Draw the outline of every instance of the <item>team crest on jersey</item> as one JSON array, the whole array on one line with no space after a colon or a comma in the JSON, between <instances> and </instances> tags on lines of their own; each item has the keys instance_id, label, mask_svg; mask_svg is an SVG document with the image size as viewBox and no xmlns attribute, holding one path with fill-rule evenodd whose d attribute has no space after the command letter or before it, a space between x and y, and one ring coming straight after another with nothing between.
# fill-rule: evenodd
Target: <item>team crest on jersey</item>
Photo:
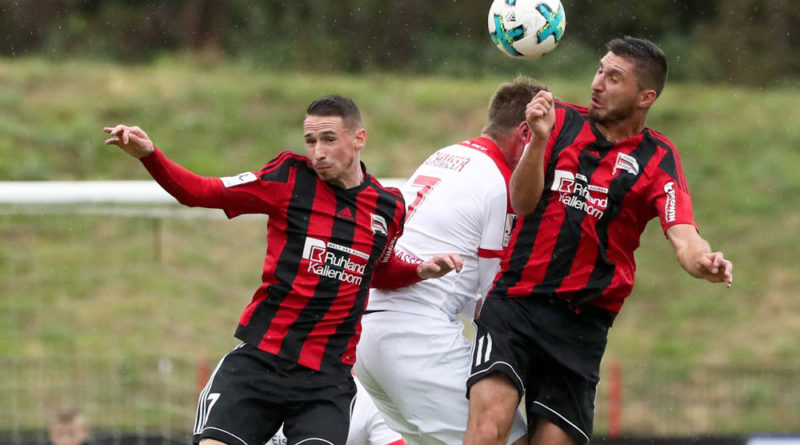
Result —
<instances>
[{"instance_id":1,"label":"team crest on jersey","mask_svg":"<svg viewBox=\"0 0 800 445\"><path fill-rule=\"evenodd\" d=\"M385 219L381 216L376 214L371 214L371 224L372 230L375 235L379 233L385 236L388 236L388 226Z\"/></svg>"},{"instance_id":2,"label":"team crest on jersey","mask_svg":"<svg viewBox=\"0 0 800 445\"><path fill-rule=\"evenodd\" d=\"M639 167L638 163L635 158L629 155L622 153L618 153L616 161L614 167L612 171L612 175L616 175L619 170L623 170L633 175L637 175L639 171Z\"/></svg>"},{"instance_id":3,"label":"team crest on jersey","mask_svg":"<svg viewBox=\"0 0 800 445\"><path fill-rule=\"evenodd\" d=\"M255 174L251 172L245 172L239 174L235 176L225 177L220 178L226 188L228 188L252 182L258 180Z\"/></svg>"}]
</instances>

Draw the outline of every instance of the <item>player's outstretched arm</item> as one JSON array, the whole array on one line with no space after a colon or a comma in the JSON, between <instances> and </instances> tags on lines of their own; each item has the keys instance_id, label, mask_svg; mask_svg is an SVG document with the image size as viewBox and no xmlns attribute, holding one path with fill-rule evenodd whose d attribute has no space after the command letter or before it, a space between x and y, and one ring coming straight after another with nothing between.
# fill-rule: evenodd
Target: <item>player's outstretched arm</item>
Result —
<instances>
[{"instance_id":1,"label":"player's outstretched arm","mask_svg":"<svg viewBox=\"0 0 800 445\"><path fill-rule=\"evenodd\" d=\"M129 126L120 124L113 127L105 127L104 131L112 136L105 141L105 145L116 145L133 157L139 159L145 157L154 152L154 144L143 130L137 126Z\"/></svg>"},{"instance_id":2,"label":"player's outstretched arm","mask_svg":"<svg viewBox=\"0 0 800 445\"><path fill-rule=\"evenodd\" d=\"M408 286L429 278L439 278L454 270L459 273L463 266L463 261L460 255L455 253L437 255L425 262L418 259L410 261L403 256L394 252L387 262L379 262L375 269L370 286L379 289L395 289Z\"/></svg>"},{"instance_id":3,"label":"player's outstretched arm","mask_svg":"<svg viewBox=\"0 0 800 445\"><path fill-rule=\"evenodd\" d=\"M460 255L456 253L450 253L448 254L440 254L435 256L429 260L421 263L417 266L417 273L421 279L439 278L454 270L459 273L463 266L463 261Z\"/></svg>"},{"instance_id":4,"label":"player's outstretched arm","mask_svg":"<svg viewBox=\"0 0 800 445\"><path fill-rule=\"evenodd\" d=\"M692 276L705 279L711 282L724 282L728 288L732 286L732 272L733 266L731 261L725 259L722 252L712 252L710 246L707 241L700 237L693 225L680 224L670 227L667 231L667 235L676 253L677 258L682 267Z\"/></svg>"},{"instance_id":5,"label":"player's outstretched arm","mask_svg":"<svg viewBox=\"0 0 800 445\"><path fill-rule=\"evenodd\" d=\"M112 136L105 141L105 145L116 145L133 157L139 159L146 169L162 188L174 197L182 204L192 207L196 206L225 209L232 212L235 208L236 213L257 213L252 200L235 201L225 194L226 189L219 178L199 176L172 161L156 148L149 136L139 127L119 124L113 127L105 127L104 131Z\"/></svg>"}]
</instances>

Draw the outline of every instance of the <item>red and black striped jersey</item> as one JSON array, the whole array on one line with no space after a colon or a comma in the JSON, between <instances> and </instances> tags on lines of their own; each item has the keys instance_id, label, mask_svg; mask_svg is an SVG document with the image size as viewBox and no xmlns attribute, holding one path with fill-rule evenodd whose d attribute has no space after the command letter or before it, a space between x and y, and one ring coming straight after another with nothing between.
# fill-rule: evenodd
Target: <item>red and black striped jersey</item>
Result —
<instances>
[{"instance_id":1,"label":"red and black striped jersey","mask_svg":"<svg viewBox=\"0 0 800 445\"><path fill-rule=\"evenodd\" d=\"M315 370L349 369L355 360L355 349L360 333L360 319L366 304L371 278L376 267L391 260L394 243L401 236L406 207L398 189L384 187L363 168L365 180L356 188L340 189L319 179L307 157L284 151L259 170L225 178L199 177L170 161L159 150L142 160L154 178L184 205L221 208L229 218L248 213L268 214L267 248L261 284L241 316L235 336L265 351Z\"/></svg>"},{"instance_id":2,"label":"red and black striped jersey","mask_svg":"<svg viewBox=\"0 0 800 445\"><path fill-rule=\"evenodd\" d=\"M585 107L556 102L556 121L547 145L544 162L545 176L543 193L536 209L531 215L519 219L512 235L511 244L491 292L494 297L511 297L544 296L569 300L574 306L589 303L617 313L632 290L635 270L634 252L639 246L641 234L649 220L659 216L664 231L676 224L695 224L690 197L677 150L664 135L647 128L634 137L613 143L604 138L589 118Z\"/></svg>"}]
</instances>

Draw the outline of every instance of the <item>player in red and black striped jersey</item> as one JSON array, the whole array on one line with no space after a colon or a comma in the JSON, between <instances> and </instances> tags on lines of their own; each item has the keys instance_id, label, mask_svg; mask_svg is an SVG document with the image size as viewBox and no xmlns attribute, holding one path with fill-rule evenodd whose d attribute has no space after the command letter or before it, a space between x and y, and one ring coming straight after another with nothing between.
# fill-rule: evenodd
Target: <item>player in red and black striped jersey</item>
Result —
<instances>
[{"instance_id":1,"label":"player in red and black striped jersey","mask_svg":"<svg viewBox=\"0 0 800 445\"><path fill-rule=\"evenodd\" d=\"M712 252L708 243L698 235L688 189L676 149L665 136L645 126L646 116L665 84L667 68L665 55L650 41L628 37L611 41L592 83L591 107L585 108L556 101L550 92L540 92L525 112L534 137L511 177L510 188L511 207L521 216L513 232L511 244L478 320L472 370L469 380L470 415L465 444L504 443L519 396L526 396L530 444L576 444L588 442L592 431L595 392L609 328L633 286L635 266L633 254L648 220L658 217L682 267L693 276L732 285L732 264L719 252Z\"/></svg>"},{"instance_id":2,"label":"player in red and black striped jersey","mask_svg":"<svg viewBox=\"0 0 800 445\"><path fill-rule=\"evenodd\" d=\"M384 187L368 173L358 154L367 140L357 105L349 98L328 95L309 104L303 128L308 157L284 151L259 170L221 178L200 177L168 159L140 128L121 125L104 129L113 136L106 141L139 158L156 181L184 205L223 209L229 218L248 213L268 214L267 249L261 284L241 316L235 336L245 342L223 358L199 399L194 442L263 445L284 423L284 432L291 442L345 443L355 387L350 373L360 332L360 322L370 286L399 287L427 278L439 277L462 266L459 255L441 254L428 261L408 262L393 254L394 243L402 233L406 206L399 190Z\"/></svg>"}]
</instances>

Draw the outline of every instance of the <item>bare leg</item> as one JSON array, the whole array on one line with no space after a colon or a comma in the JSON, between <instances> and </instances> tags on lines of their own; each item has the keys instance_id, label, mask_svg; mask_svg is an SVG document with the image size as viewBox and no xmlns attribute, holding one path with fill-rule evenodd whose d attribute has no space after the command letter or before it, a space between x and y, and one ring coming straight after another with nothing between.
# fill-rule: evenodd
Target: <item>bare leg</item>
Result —
<instances>
[{"instance_id":1,"label":"bare leg","mask_svg":"<svg viewBox=\"0 0 800 445\"><path fill-rule=\"evenodd\" d=\"M528 440L528 436L527 435L520 438L511 444L512 445L527 445L529 444Z\"/></svg>"},{"instance_id":2,"label":"bare leg","mask_svg":"<svg viewBox=\"0 0 800 445\"><path fill-rule=\"evenodd\" d=\"M580 445L574 439L558 426L546 420L539 419L537 422L535 431L528 433L531 438L530 445Z\"/></svg>"},{"instance_id":3,"label":"bare leg","mask_svg":"<svg viewBox=\"0 0 800 445\"><path fill-rule=\"evenodd\" d=\"M464 440L464 445L506 445L519 400L519 394L516 388L509 379L501 374L495 373L479 381L470 387L470 395L468 425Z\"/></svg>"}]
</instances>

